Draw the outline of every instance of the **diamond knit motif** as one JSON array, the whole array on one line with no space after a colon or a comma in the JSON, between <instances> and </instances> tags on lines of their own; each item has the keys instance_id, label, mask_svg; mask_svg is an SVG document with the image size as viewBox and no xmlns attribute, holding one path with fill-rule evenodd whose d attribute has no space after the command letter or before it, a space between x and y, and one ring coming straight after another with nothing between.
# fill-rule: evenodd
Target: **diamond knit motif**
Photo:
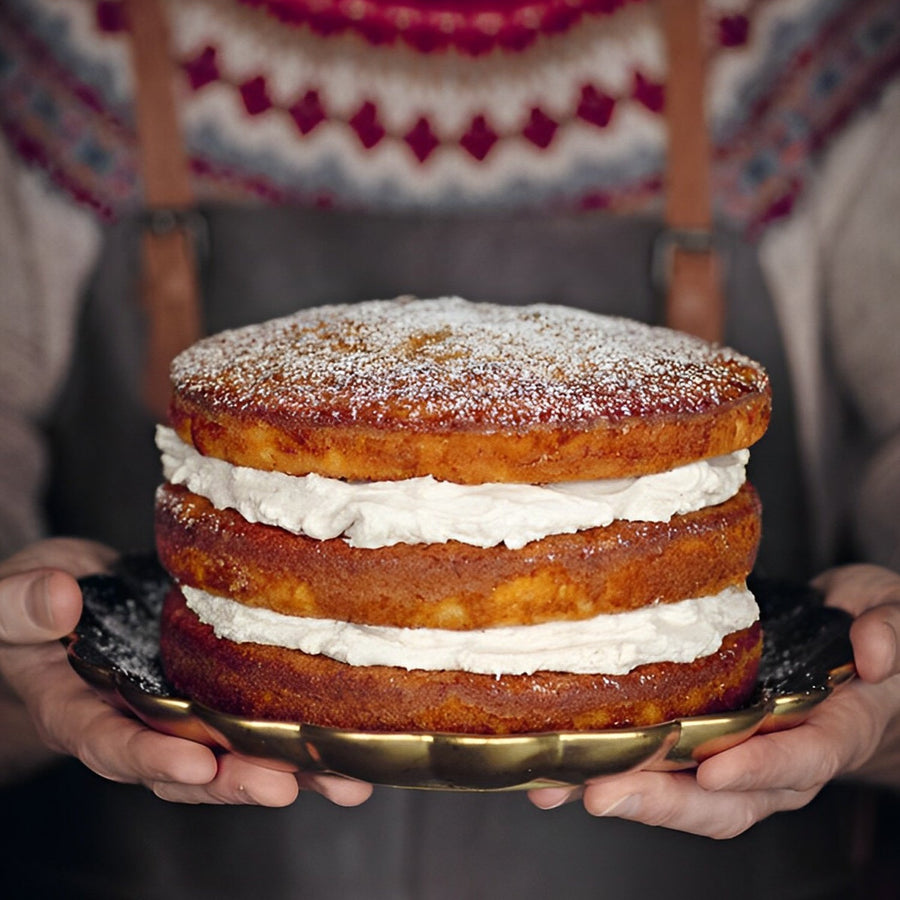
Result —
<instances>
[{"instance_id":1,"label":"diamond knit motif","mask_svg":"<svg viewBox=\"0 0 900 900\"><path fill-rule=\"evenodd\" d=\"M319 97L319 93L315 90L308 90L302 98L292 105L288 111L301 133L306 135L327 117Z\"/></svg>"},{"instance_id":2,"label":"diamond knit motif","mask_svg":"<svg viewBox=\"0 0 900 900\"><path fill-rule=\"evenodd\" d=\"M206 45L200 53L184 62L183 69L193 90L198 90L207 84L218 80L220 74L216 59L216 48Z\"/></svg>"},{"instance_id":3,"label":"diamond knit motif","mask_svg":"<svg viewBox=\"0 0 900 900\"><path fill-rule=\"evenodd\" d=\"M558 128L558 123L551 118L539 108L533 108L529 121L523 131L523 136L541 149L546 149L552 141Z\"/></svg>"},{"instance_id":4,"label":"diamond knit motif","mask_svg":"<svg viewBox=\"0 0 900 900\"><path fill-rule=\"evenodd\" d=\"M263 200L362 209L605 209L618 213L656 212L664 185L666 60L655 4L645 0L181 0L167 3L172 59L183 80L177 91L179 114L196 193L203 200ZM707 13L710 136L713 146L713 188L717 217L753 234L789 212L809 181L815 159L858 110L865 109L900 71L900 0L793 0L790 5L744 0L708 0ZM104 219L114 219L142 202L125 8L119 0L15 0L0 7L0 128L11 150Z\"/></svg>"},{"instance_id":5,"label":"diamond knit motif","mask_svg":"<svg viewBox=\"0 0 900 900\"><path fill-rule=\"evenodd\" d=\"M612 117L616 103L616 99L589 84L582 87L580 100L577 110L577 115L582 119L592 124L602 128L608 125Z\"/></svg>"},{"instance_id":6,"label":"diamond knit motif","mask_svg":"<svg viewBox=\"0 0 900 900\"><path fill-rule=\"evenodd\" d=\"M354 130L365 148L370 149L380 142L387 132L377 119L377 109L371 101L366 101L355 115L349 120L349 124Z\"/></svg>"},{"instance_id":7,"label":"diamond knit motif","mask_svg":"<svg viewBox=\"0 0 900 900\"><path fill-rule=\"evenodd\" d=\"M430 124L426 118L420 117L413 128L405 135L404 139L420 162L424 162L439 145L439 140L434 134Z\"/></svg>"},{"instance_id":8,"label":"diamond knit motif","mask_svg":"<svg viewBox=\"0 0 900 900\"><path fill-rule=\"evenodd\" d=\"M251 115L257 115L266 111L272 107L272 103L267 93L266 82L263 76L257 76L240 85L239 90L247 112Z\"/></svg>"},{"instance_id":9,"label":"diamond knit motif","mask_svg":"<svg viewBox=\"0 0 900 900\"><path fill-rule=\"evenodd\" d=\"M473 120L468 130L460 139L460 145L472 156L477 160L484 160L498 139L498 134L488 125L484 115L478 115Z\"/></svg>"}]
</instances>

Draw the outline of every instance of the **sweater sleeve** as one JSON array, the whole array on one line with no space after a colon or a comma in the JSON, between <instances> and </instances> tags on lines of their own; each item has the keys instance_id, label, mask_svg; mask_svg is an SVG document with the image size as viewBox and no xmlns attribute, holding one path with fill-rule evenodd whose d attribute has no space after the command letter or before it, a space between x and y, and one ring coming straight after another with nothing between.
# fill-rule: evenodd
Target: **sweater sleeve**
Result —
<instances>
[{"instance_id":1,"label":"sweater sleeve","mask_svg":"<svg viewBox=\"0 0 900 900\"><path fill-rule=\"evenodd\" d=\"M880 129L878 145L854 194L832 232L826 254L826 319L837 369L859 423L863 451L853 511L857 542L868 559L900 570L900 366L900 166L900 91L894 89L884 102L884 126Z\"/></svg>"},{"instance_id":2,"label":"sweater sleeve","mask_svg":"<svg viewBox=\"0 0 900 900\"><path fill-rule=\"evenodd\" d=\"M0 559L43 535L44 525L40 511L47 459L40 425L60 387L70 355L80 290L99 247L99 225L89 212L75 207L14 160L6 146L0 142L0 355L0 499Z\"/></svg>"},{"instance_id":3,"label":"sweater sleeve","mask_svg":"<svg viewBox=\"0 0 900 900\"><path fill-rule=\"evenodd\" d=\"M900 219L900 171L895 164L900 148L900 85L895 78L878 103L861 113L824 156L804 199L787 220L768 230L760 245L760 257L778 311L790 363L812 515L810 525L815 538L817 563L829 566L851 530L857 554L864 560L900 567L900 465Z\"/></svg>"}]
</instances>

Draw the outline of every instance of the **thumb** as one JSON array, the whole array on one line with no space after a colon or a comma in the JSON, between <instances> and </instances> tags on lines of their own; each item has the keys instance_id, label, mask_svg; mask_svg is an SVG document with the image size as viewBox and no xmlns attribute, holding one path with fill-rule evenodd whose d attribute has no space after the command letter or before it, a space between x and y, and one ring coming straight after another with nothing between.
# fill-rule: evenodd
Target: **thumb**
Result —
<instances>
[{"instance_id":1,"label":"thumb","mask_svg":"<svg viewBox=\"0 0 900 900\"><path fill-rule=\"evenodd\" d=\"M0 642L11 644L31 644L45 642L62 638L74 628L80 616L82 603L80 589L74 577L60 570L38 569L13 575L0 580Z\"/></svg>"},{"instance_id":2,"label":"thumb","mask_svg":"<svg viewBox=\"0 0 900 900\"><path fill-rule=\"evenodd\" d=\"M853 646L857 670L864 681L878 682L900 673L900 603L887 603L870 609L856 619L851 628L850 635Z\"/></svg>"}]
</instances>

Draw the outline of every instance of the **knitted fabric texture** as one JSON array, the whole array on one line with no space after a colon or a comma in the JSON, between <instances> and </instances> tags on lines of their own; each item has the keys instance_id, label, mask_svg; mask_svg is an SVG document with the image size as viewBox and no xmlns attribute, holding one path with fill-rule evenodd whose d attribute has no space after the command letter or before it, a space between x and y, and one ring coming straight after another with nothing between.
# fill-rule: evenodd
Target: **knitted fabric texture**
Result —
<instances>
[{"instance_id":1,"label":"knitted fabric texture","mask_svg":"<svg viewBox=\"0 0 900 900\"><path fill-rule=\"evenodd\" d=\"M616 212L654 212L660 208L665 159L665 52L656 5L648 0L405 0L166 0L182 124L197 196L202 200L299 204L366 210L607 209ZM712 0L706 10L710 78L707 102L714 149L714 193L717 217L751 234L789 212L810 174L813 158L900 65L900 2L896 0ZM124 10L116 0L8 0L0 10L0 122L12 147L72 196L107 220L139 207L141 194L131 96L133 87Z\"/></svg>"}]
</instances>

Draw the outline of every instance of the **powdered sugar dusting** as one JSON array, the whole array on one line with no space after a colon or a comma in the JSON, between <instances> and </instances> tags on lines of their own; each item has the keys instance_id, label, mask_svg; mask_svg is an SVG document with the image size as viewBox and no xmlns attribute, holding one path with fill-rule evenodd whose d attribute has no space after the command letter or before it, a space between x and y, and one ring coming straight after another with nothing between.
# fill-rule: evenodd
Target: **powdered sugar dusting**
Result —
<instances>
[{"instance_id":1,"label":"powdered sugar dusting","mask_svg":"<svg viewBox=\"0 0 900 900\"><path fill-rule=\"evenodd\" d=\"M252 414L261 409L300 419L311 425L325 425L340 420L377 427L402 423L403 427L513 429L540 424L579 426L600 420L619 421L633 416L701 412L768 389L766 374L758 364L726 348L715 347L690 336L628 320L547 304L512 307L447 298L428 300L398 299L306 309L290 316L211 336L180 354L172 365L172 380L179 395L207 406Z\"/></svg>"}]
</instances>

